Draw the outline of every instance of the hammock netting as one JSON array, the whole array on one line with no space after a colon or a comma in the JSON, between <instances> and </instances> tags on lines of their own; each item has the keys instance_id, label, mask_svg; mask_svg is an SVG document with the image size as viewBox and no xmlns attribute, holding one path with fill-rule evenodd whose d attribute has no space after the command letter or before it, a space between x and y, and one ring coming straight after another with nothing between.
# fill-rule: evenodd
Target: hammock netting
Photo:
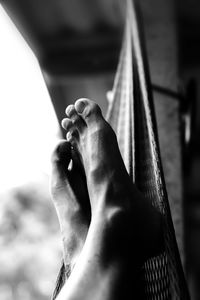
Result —
<instances>
[{"instance_id":1,"label":"hammock netting","mask_svg":"<svg viewBox=\"0 0 200 300\"><path fill-rule=\"evenodd\" d=\"M127 11L123 42L121 51L113 89L111 93L107 115L107 120L116 132L121 153L129 174L138 188L153 206L162 216L163 222L163 228L164 250L159 256L153 257L145 262L138 280L138 284L140 291L140 299L155 300L184 300L189 299L189 295L185 279L180 257L175 235L166 189L161 162L158 140L151 85L143 35L139 10L137 1L127 0ZM62 266L53 298L54 299L65 281L66 273Z\"/></svg>"}]
</instances>

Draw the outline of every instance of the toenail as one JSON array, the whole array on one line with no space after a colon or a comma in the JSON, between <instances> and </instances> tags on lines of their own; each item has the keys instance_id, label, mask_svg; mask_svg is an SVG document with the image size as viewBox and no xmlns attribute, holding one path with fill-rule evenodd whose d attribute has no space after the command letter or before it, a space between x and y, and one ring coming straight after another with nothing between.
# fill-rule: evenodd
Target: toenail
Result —
<instances>
[{"instance_id":1,"label":"toenail","mask_svg":"<svg viewBox=\"0 0 200 300\"><path fill-rule=\"evenodd\" d=\"M65 120L67 119L63 119L61 123L62 128L66 129L65 128Z\"/></svg>"},{"instance_id":2,"label":"toenail","mask_svg":"<svg viewBox=\"0 0 200 300\"><path fill-rule=\"evenodd\" d=\"M62 120L61 125L65 130L69 130L70 127L71 129L72 124L71 120L67 118L66 118Z\"/></svg>"},{"instance_id":3,"label":"toenail","mask_svg":"<svg viewBox=\"0 0 200 300\"><path fill-rule=\"evenodd\" d=\"M71 132L67 132L66 137L67 141L71 142L69 141L72 139L72 135Z\"/></svg>"},{"instance_id":4,"label":"toenail","mask_svg":"<svg viewBox=\"0 0 200 300\"><path fill-rule=\"evenodd\" d=\"M85 101L81 101L81 100L76 103L76 108L77 112L81 114L84 110L86 105L84 102Z\"/></svg>"},{"instance_id":5,"label":"toenail","mask_svg":"<svg viewBox=\"0 0 200 300\"><path fill-rule=\"evenodd\" d=\"M65 114L66 112L66 115L70 116L71 113L74 107L73 105L69 105L66 109Z\"/></svg>"}]
</instances>

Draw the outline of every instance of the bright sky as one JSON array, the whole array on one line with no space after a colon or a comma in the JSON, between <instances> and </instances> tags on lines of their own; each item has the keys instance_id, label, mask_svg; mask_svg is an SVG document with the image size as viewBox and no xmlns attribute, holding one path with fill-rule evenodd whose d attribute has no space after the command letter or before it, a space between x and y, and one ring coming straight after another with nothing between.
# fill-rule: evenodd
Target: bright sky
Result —
<instances>
[{"instance_id":1,"label":"bright sky","mask_svg":"<svg viewBox=\"0 0 200 300\"><path fill-rule=\"evenodd\" d=\"M6 14L0 5L0 140L0 191L35 179L43 173L49 174L50 170L50 154L57 140L58 126L54 111L41 73L35 57L15 27Z\"/></svg>"}]
</instances>

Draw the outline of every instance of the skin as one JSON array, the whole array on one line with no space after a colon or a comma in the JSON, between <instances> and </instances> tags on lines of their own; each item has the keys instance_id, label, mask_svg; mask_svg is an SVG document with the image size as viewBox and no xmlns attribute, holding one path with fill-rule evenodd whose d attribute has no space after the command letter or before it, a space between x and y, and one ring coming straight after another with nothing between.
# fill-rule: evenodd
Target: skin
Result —
<instances>
[{"instance_id":1,"label":"skin","mask_svg":"<svg viewBox=\"0 0 200 300\"><path fill-rule=\"evenodd\" d=\"M64 263L67 275L69 276L81 251L86 238L91 216L88 193L84 171L78 156L71 148L71 144L65 140L61 140L56 147L52 155L52 165L51 188L52 197L58 217L63 241L63 251ZM69 162L73 159L73 164Z\"/></svg>"},{"instance_id":2,"label":"skin","mask_svg":"<svg viewBox=\"0 0 200 300\"><path fill-rule=\"evenodd\" d=\"M67 140L72 146L84 168L87 182L88 191L91 210L91 222L86 237L84 245L77 259L74 269L57 298L59 300L70 299L123 299L135 295L134 291L137 287L136 280L139 271L143 263L148 257L158 254L160 250L161 240L161 217L147 202L134 185L126 171L118 146L115 134L110 126L103 118L100 109L93 101L86 99L80 99L73 105L67 107L66 112L67 118L63 120L62 125L67 132Z\"/></svg>"}]
</instances>

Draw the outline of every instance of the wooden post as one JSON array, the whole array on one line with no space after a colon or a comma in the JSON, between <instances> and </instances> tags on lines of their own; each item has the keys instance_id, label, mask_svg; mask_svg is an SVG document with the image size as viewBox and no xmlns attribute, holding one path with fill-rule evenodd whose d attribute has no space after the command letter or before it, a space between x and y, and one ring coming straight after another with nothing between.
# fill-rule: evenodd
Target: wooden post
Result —
<instances>
[{"instance_id":1,"label":"wooden post","mask_svg":"<svg viewBox=\"0 0 200 300\"><path fill-rule=\"evenodd\" d=\"M183 211L182 188L182 169L180 121L180 114L179 110L180 104L180 100L175 96L178 92L178 85L179 81L178 74L177 43L175 7L173 0L153 0L142 0L141 3L144 22L147 49L150 67L151 80L154 87L154 99L157 121L162 160L167 188L172 215L173 222L175 227L176 236L182 260L184 261Z\"/></svg>"}]
</instances>

